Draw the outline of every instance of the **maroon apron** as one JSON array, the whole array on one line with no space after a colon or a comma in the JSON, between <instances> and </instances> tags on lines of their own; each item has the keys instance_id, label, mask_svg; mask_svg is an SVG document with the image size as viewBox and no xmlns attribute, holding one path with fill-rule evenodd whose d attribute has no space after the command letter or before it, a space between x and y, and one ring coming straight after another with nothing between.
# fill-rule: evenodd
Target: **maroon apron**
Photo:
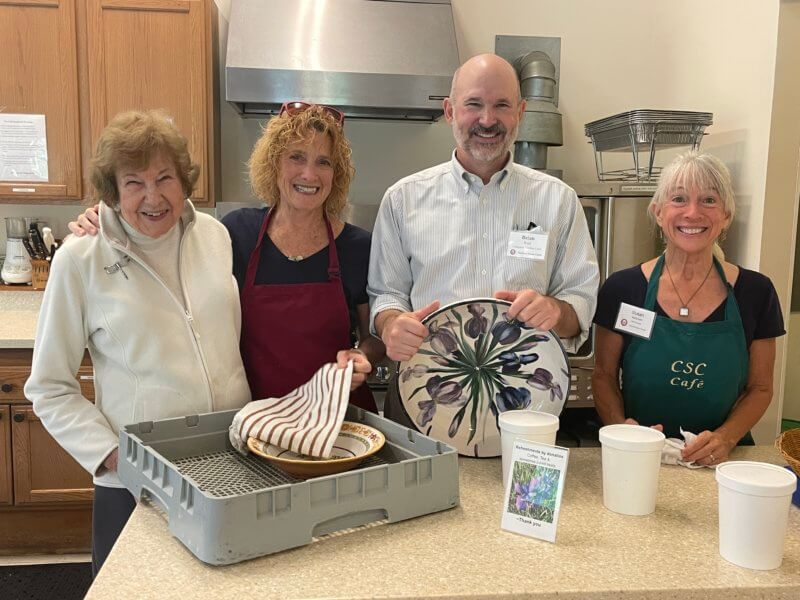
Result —
<instances>
[{"instance_id":1,"label":"maroon apron","mask_svg":"<svg viewBox=\"0 0 800 600\"><path fill-rule=\"evenodd\" d=\"M254 285L260 261L262 246L272 214L270 209L263 220L255 248L249 259L244 286L241 295L242 323L241 352L253 399L281 397L307 382L324 363L335 362L337 351L351 348L350 333L350 318L340 274L338 255L330 223L325 216L329 245L328 281L315 283ZM351 393L350 402L365 409L378 412L372 395L365 383Z\"/></svg>"}]
</instances>

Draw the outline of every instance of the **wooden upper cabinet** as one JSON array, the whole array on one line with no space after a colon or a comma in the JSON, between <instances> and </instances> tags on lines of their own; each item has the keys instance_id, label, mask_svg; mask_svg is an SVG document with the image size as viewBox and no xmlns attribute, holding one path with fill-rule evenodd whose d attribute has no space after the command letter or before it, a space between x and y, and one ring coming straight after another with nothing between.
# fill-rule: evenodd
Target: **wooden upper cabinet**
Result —
<instances>
[{"instance_id":1,"label":"wooden upper cabinet","mask_svg":"<svg viewBox=\"0 0 800 600\"><path fill-rule=\"evenodd\" d=\"M48 162L48 182L0 181L0 200L18 202L51 202L55 200L78 200L81 195L80 126L78 86L75 0L0 0L0 108L4 113L45 114Z\"/></svg>"},{"instance_id":2,"label":"wooden upper cabinet","mask_svg":"<svg viewBox=\"0 0 800 600\"><path fill-rule=\"evenodd\" d=\"M7 405L0 405L0 506L13 504L12 472L11 453L11 428L10 424L11 418L10 407Z\"/></svg>"},{"instance_id":3,"label":"wooden upper cabinet","mask_svg":"<svg viewBox=\"0 0 800 600\"><path fill-rule=\"evenodd\" d=\"M201 166L201 172L192 200L201 204L211 203L209 190L213 190L212 174L211 111L212 106L211 55L211 25L207 2L203 0L87 0L87 41L91 143L93 149L103 128L114 115L124 110L161 108L173 117L177 125L189 141L189 149L194 161Z\"/></svg>"}]
</instances>

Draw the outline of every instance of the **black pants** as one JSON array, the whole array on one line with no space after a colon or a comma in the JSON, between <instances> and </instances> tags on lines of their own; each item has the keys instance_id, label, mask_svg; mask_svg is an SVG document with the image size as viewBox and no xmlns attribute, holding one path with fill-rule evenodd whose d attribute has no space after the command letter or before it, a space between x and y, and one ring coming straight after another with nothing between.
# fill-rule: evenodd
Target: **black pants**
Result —
<instances>
[{"instance_id":1,"label":"black pants","mask_svg":"<svg viewBox=\"0 0 800 600\"><path fill-rule=\"evenodd\" d=\"M388 383L386 396L384 402L384 417L391 420L412 430L416 430L417 428L408 415L400 399L398 381L396 374Z\"/></svg>"},{"instance_id":2,"label":"black pants","mask_svg":"<svg viewBox=\"0 0 800 600\"><path fill-rule=\"evenodd\" d=\"M128 520L136 505L134 497L125 488L113 488L95 485L94 490L92 525L92 571L94 579L99 571Z\"/></svg>"}]
</instances>

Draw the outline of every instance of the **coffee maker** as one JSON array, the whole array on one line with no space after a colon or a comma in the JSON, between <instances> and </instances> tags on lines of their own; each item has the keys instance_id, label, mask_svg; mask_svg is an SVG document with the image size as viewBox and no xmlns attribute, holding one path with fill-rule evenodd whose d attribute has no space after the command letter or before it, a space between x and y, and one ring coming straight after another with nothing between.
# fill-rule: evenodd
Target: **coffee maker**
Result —
<instances>
[{"instance_id":1,"label":"coffee maker","mask_svg":"<svg viewBox=\"0 0 800 600\"><path fill-rule=\"evenodd\" d=\"M6 246L6 255L0 272L0 276L6 284L26 284L31 282L31 264L29 255L24 246L23 240L27 238L26 218L21 217L5 217L7 241Z\"/></svg>"}]
</instances>

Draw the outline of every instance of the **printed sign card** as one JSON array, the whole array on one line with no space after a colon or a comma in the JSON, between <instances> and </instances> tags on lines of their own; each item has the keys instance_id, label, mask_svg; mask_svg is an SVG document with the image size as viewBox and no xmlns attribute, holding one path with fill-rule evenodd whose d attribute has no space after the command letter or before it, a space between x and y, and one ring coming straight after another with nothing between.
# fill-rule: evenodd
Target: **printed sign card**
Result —
<instances>
[{"instance_id":1,"label":"printed sign card","mask_svg":"<svg viewBox=\"0 0 800 600\"><path fill-rule=\"evenodd\" d=\"M567 467L569 452L567 448L558 447L521 440L517 440L514 445L511 469L508 484L504 497L504 504L501 528L516 533L548 541L555 542L557 525Z\"/></svg>"},{"instance_id":2,"label":"printed sign card","mask_svg":"<svg viewBox=\"0 0 800 600\"><path fill-rule=\"evenodd\" d=\"M48 181L48 159L45 114L22 114L0 113L0 181Z\"/></svg>"}]
</instances>

